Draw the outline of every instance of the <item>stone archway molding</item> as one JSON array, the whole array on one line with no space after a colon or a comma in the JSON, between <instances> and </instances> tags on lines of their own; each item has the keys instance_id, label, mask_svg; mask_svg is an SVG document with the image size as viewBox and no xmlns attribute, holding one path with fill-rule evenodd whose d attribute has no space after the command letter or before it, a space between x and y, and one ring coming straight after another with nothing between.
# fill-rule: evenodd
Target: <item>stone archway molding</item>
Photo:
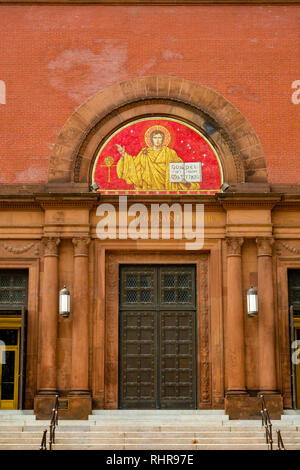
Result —
<instances>
[{"instance_id":1,"label":"stone archway molding","mask_svg":"<svg viewBox=\"0 0 300 470\"><path fill-rule=\"evenodd\" d=\"M236 172L229 171L229 182L236 183L267 183L267 172L265 159L262 147L258 137L250 124L242 114L230 102L210 88L191 81L180 78L167 76L154 76L150 77L134 78L106 88L90 98L72 114L63 127L54 146L50 161L48 180L48 184L71 183L89 183L90 168L94 157L92 153L85 155L83 150L85 141L92 138L93 130L100 121L104 122L104 128L98 132L97 138L105 137L105 120L109 115L113 115L114 125L121 126L124 121L130 117L134 118L140 111L121 113L118 110L134 103L141 104L152 99L152 106L150 112L155 112L155 100L178 103L198 110L211 118L226 133L234 148L232 153ZM81 173L81 178L76 180L75 175ZM223 163L226 167L226 154Z\"/></svg>"}]
</instances>

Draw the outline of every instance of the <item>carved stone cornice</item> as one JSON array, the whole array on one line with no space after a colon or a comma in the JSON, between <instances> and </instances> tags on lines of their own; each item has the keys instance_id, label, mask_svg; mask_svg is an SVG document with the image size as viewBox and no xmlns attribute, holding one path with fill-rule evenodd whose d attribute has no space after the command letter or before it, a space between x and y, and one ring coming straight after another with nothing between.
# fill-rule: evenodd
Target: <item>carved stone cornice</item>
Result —
<instances>
[{"instance_id":1,"label":"carved stone cornice","mask_svg":"<svg viewBox=\"0 0 300 470\"><path fill-rule=\"evenodd\" d=\"M44 257L57 257L58 255L58 246L60 242L60 238L56 237L43 237L42 240L44 248Z\"/></svg>"},{"instance_id":2,"label":"carved stone cornice","mask_svg":"<svg viewBox=\"0 0 300 470\"><path fill-rule=\"evenodd\" d=\"M273 252L273 248L272 248L274 243L274 239L270 237L258 237L257 239L256 237L257 251L257 256L272 256Z\"/></svg>"},{"instance_id":3,"label":"carved stone cornice","mask_svg":"<svg viewBox=\"0 0 300 470\"><path fill-rule=\"evenodd\" d=\"M90 240L90 238L88 237L74 237L72 240L73 246L74 244L74 257L80 256L83 257L88 257L88 251Z\"/></svg>"},{"instance_id":4,"label":"carved stone cornice","mask_svg":"<svg viewBox=\"0 0 300 470\"><path fill-rule=\"evenodd\" d=\"M244 238L242 237L228 237L226 238L227 250L227 256L241 256L241 249L244 242Z\"/></svg>"}]
</instances>

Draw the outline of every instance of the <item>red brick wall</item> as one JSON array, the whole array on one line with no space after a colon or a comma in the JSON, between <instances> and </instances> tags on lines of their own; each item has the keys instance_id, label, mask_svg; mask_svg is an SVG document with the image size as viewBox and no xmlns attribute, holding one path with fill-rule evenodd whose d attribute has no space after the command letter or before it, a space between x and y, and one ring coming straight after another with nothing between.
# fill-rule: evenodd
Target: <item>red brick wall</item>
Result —
<instances>
[{"instance_id":1,"label":"red brick wall","mask_svg":"<svg viewBox=\"0 0 300 470\"><path fill-rule=\"evenodd\" d=\"M212 6L6 6L0 6L0 80L5 81L7 90L6 104L0 104L0 183L46 183L51 150L62 126L75 109L89 97L105 87L133 77L160 74L176 76L191 80L212 88L234 104L250 122L260 139L264 149L271 183L300 183L300 106L292 103L292 82L300 79L299 59L300 41L300 6L221 6Z\"/></svg>"}]
</instances>

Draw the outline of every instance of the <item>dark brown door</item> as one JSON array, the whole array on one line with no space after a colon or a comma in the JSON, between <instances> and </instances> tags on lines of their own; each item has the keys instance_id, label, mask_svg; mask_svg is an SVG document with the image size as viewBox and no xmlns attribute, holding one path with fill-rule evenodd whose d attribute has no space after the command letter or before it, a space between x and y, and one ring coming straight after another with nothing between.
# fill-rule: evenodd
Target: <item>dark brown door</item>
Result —
<instances>
[{"instance_id":1,"label":"dark brown door","mask_svg":"<svg viewBox=\"0 0 300 470\"><path fill-rule=\"evenodd\" d=\"M120 362L119 385L119 407L129 409L151 409L155 408L170 409L196 409L196 306L195 283L195 266L148 266L124 266L120 268Z\"/></svg>"}]
</instances>

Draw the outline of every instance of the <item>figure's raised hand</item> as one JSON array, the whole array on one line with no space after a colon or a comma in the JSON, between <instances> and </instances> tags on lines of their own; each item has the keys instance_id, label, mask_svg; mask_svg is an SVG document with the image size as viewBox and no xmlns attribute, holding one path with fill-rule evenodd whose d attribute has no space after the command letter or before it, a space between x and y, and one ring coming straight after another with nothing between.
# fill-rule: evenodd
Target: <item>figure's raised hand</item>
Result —
<instances>
[{"instance_id":1,"label":"figure's raised hand","mask_svg":"<svg viewBox=\"0 0 300 470\"><path fill-rule=\"evenodd\" d=\"M116 144L117 149L119 153L121 156L122 157L124 157L125 153L125 147L118 144Z\"/></svg>"}]
</instances>

